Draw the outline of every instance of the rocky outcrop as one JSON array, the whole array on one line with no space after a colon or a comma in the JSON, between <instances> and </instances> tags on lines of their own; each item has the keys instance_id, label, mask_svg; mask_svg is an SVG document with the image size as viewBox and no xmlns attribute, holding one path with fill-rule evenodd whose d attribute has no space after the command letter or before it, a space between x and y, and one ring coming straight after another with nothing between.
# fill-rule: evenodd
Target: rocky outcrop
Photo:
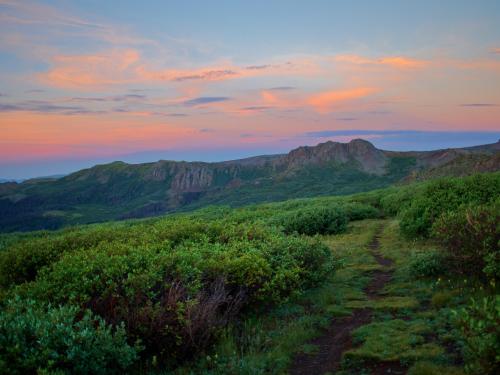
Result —
<instances>
[{"instance_id":1,"label":"rocky outcrop","mask_svg":"<svg viewBox=\"0 0 500 375\"><path fill-rule=\"evenodd\" d=\"M359 139L355 139L348 143L342 143L329 141L313 147L303 146L291 151L283 160L287 163L289 168L303 167L307 165L316 164L320 165L330 162L334 162L340 164L345 164L353 161L357 163L360 169L366 172L376 174L384 174L388 159L382 151L377 149L370 142Z\"/></svg>"},{"instance_id":2,"label":"rocky outcrop","mask_svg":"<svg viewBox=\"0 0 500 375\"><path fill-rule=\"evenodd\" d=\"M213 179L213 169L207 167L193 166L186 166L185 168L181 168L174 176L173 180L171 184L171 189L175 191L192 192L200 191L208 189L212 185Z\"/></svg>"}]
</instances>

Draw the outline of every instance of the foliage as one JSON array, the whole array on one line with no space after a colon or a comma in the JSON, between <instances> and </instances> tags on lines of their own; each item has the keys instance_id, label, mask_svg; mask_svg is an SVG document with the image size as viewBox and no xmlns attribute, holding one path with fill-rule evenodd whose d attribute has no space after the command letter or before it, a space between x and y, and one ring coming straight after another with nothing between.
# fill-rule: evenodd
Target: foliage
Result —
<instances>
[{"instance_id":1,"label":"foliage","mask_svg":"<svg viewBox=\"0 0 500 375\"><path fill-rule=\"evenodd\" d=\"M31 300L16 299L7 301L6 305L0 313L0 373L21 374L41 372L76 374L119 374L131 366L136 360L139 346L132 347L127 342L127 338L123 324L119 325L114 328L107 324L100 318L86 311L81 315L78 308L71 306L65 306L57 307L49 305L44 307Z\"/></svg>"},{"instance_id":2,"label":"foliage","mask_svg":"<svg viewBox=\"0 0 500 375\"><path fill-rule=\"evenodd\" d=\"M500 279L500 203L471 207L463 207L457 210L444 213L435 223L433 227L433 233L447 251L447 257L454 270L463 274L481 276L483 272L488 279Z\"/></svg>"},{"instance_id":3,"label":"foliage","mask_svg":"<svg viewBox=\"0 0 500 375\"><path fill-rule=\"evenodd\" d=\"M438 365L431 362L425 361L419 361L413 366L408 370L408 375L464 375L464 372L459 368L451 366L442 365Z\"/></svg>"},{"instance_id":4,"label":"foliage","mask_svg":"<svg viewBox=\"0 0 500 375\"><path fill-rule=\"evenodd\" d=\"M429 333L429 325L424 321L417 320L409 322L399 319L395 319L385 322L375 322L361 327L355 330L353 334L353 339L355 343L361 343L362 345L345 353L344 358L346 364L369 360L388 361L402 360L407 361L424 358L432 358L442 354L443 349L435 344L425 343L425 339L424 335Z\"/></svg>"},{"instance_id":5,"label":"foliage","mask_svg":"<svg viewBox=\"0 0 500 375\"><path fill-rule=\"evenodd\" d=\"M410 206L405 207L400 211L401 219L400 225L402 233L409 237L428 237L431 233L432 226L437 219L446 212L455 210L464 205L472 204L476 205L485 204L491 204L500 194L500 173L492 174L480 174L465 178L452 178L436 180L428 183L413 196Z\"/></svg>"},{"instance_id":6,"label":"foliage","mask_svg":"<svg viewBox=\"0 0 500 375\"><path fill-rule=\"evenodd\" d=\"M132 165L121 162L99 165L56 179L33 180L7 186L0 190L0 232L26 231L44 229L55 229L72 225L160 215L171 211L191 211L211 205L225 205L236 207L258 203L284 201L288 199L351 194L387 187L408 175L415 165L414 157L389 157L385 174L379 175L361 170L358 164L351 161L346 163L329 162L304 166L281 165L277 168L270 163L242 163L236 168L215 164L194 165L195 168L204 168L211 181L202 192L178 191L173 187L180 166L176 162L166 161ZM188 173L193 170L191 165L184 165Z\"/></svg>"},{"instance_id":7,"label":"foliage","mask_svg":"<svg viewBox=\"0 0 500 375\"><path fill-rule=\"evenodd\" d=\"M379 218L379 211L374 207L368 204L364 204L357 202L351 202L353 203L344 204L342 207L346 213L349 221Z\"/></svg>"},{"instance_id":8,"label":"foliage","mask_svg":"<svg viewBox=\"0 0 500 375\"><path fill-rule=\"evenodd\" d=\"M457 332L451 333L450 310L465 302L470 292L450 273L447 283L433 280L458 264L450 258L481 254L483 263L476 268L493 280L497 274L498 205L494 203L500 173L461 179L449 179L402 186L345 197L319 197L232 208L228 206L213 206L191 213L178 213L159 218L75 227L57 231L0 236L0 281L1 321L11 325L17 315L24 326L41 327L55 335L44 341L57 348L52 351L64 358L65 349L57 338L62 331L66 337L77 337L88 326L94 336L97 329L109 332L106 340L92 342L92 348L107 355L94 361L100 367L142 372L177 370L177 374L284 373L295 351L309 352L315 349L307 341L327 326L333 317L350 315L354 309L372 309L372 322L353 334L360 346L346 353L346 371L357 370L356 364L374 361L399 361L405 366L420 360L411 370L416 374L443 372L455 375L455 367L445 365L462 359L444 350L456 346ZM490 289L484 289L488 302L458 312L464 346L464 354L471 369L491 363L493 321L498 327L498 308L493 315ZM11 354L21 358L35 358L29 368L8 369L10 373L52 372L56 371L98 373L81 355L72 362L50 362L46 357L51 351L23 344L16 345L11 336L4 335L0 344L1 364L20 363L4 357ZM374 274L385 269L395 272L378 299L368 299L364 291ZM371 254L369 244L382 222L386 227L380 235L380 253L394 262L390 267L381 267ZM415 228L422 223L427 234L417 231L400 236L398 220L363 220L377 218L381 215L398 215L407 226ZM109 341L119 350L131 350L118 358L107 347ZM51 328L61 314L67 317L62 327ZM446 249L439 249L434 239L416 238L434 235ZM20 341L33 337L23 328ZM415 207L423 208L422 215L412 217ZM472 274L463 262L461 270L467 277ZM304 235L337 234L312 238ZM85 358L93 358L94 352L90 349ZM77 348L88 341L78 339ZM122 366L113 362L124 357ZM3 332L16 332L11 327Z\"/></svg>"},{"instance_id":9,"label":"foliage","mask_svg":"<svg viewBox=\"0 0 500 375\"><path fill-rule=\"evenodd\" d=\"M446 260L445 256L439 251L435 250L428 250L426 251L421 251L412 253L410 258L409 269L411 275L415 277L434 277L442 274L446 271L447 267Z\"/></svg>"},{"instance_id":10,"label":"foliage","mask_svg":"<svg viewBox=\"0 0 500 375\"><path fill-rule=\"evenodd\" d=\"M464 356L467 372L471 374L483 375L496 374L500 373L500 295L485 297L477 301L472 299L472 304L468 307L455 312L459 326L463 334L464 346Z\"/></svg>"},{"instance_id":11,"label":"foliage","mask_svg":"<svg viewBox=\"0 0 500 375\"><path fill-rule=\"evenodd\" d=\"M317 284L335 268L331 251L318 240L295 236L287 236L279 231L256 224L238 224L216 221L205 223L198 219L178 217L175 221L170 219L160 220L147 226L148 232L142 224L115 231L115 235L106 240L86 242L82 240L100 233L98 228L83 229L77 236L78 231L53 237L56 244L69 239L80 239L68 244L67 250L38 270L35 280L13 289L12 293L21 295L43 302L76 305L83 309L90 309L115 327L125 323L127 336L134 342L139 340L144 344L143 359L159 361L171 365L202 351L212 344L222 329L243 312L281 303L291 296ZM51 239L44 239L51 245Z\"/></svg>"},{"instance_id":12,"label":"foliage","mask_svg":"<svg viewBox=\"0 0 500 375\"><path fill-rule=\"evenodd\" d=\"M346 212L339 207L333 207L317 208L298 210L289 214L285 214L282 219L282 223L285 233L296 233L309 235L322 234L337 234L346 230L348 219Z\"/></svg>"}]
</instances>

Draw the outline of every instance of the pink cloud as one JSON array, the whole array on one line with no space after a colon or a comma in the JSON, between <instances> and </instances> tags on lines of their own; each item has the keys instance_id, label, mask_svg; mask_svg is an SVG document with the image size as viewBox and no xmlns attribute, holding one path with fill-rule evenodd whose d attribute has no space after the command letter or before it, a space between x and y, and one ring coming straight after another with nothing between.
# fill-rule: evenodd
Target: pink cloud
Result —
<instances>
[{"instance_id":1,"label":"pink cloud","mask_svg":"<svg viewBox=\"0 0 500 375\"><path fill-rule=\"evenodd\" d=\"M315 108L318 112L327 112L336 104L340 102L348 101L363 98L368 96L372 94L377 91L375 88L365 87L358 88L342 90L336 90L318 93L313 95L308 98L307 103Z\"/></svg>"},{"instance_id":2,"label":"pink cloud","mask_svg":"<svg viewBox=\"0 0 500 375\"><path fill-rule=\"evenodd\" d=\"M319 74L319 68L313 61L306 59L298 59L283 63L269 64L257 66L239 66L229 63L191 69L157 69L151 68L151 63L144 59L136 49L116 49L102 53L86 55L56 55L51 59L52 66L48 71L39 75L41 81L52 86L67 88L91 88L112 85L136 83L187 82L208 82L259 76L300 75Z\"/></svg>"},{"instance_id":3,"label":"pink cloud","mask_svg":"<svg viewBox=\"0 0 500 375\"><path fill-rule=\"evenodd\" d=\"M400 56L391 56L374 59L364 57L357 55L339 55L334 58L335 62L347 63L357 65L364 65L385 66L400 69L416 69L423 68L429 65L429 61L411 58Z\"/></svg>"}]
</instances>

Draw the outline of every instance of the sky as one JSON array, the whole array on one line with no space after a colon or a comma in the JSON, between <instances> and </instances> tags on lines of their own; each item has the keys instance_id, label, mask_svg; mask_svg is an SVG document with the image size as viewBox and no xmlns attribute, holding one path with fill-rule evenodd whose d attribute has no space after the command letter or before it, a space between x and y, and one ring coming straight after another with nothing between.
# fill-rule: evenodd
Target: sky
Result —
<instances>
[{"instance_id":1,"label":"sky","mask_svg":"<svg viewBox=\"0 0 500 375\"><path fill-rule=\"evenodd\" d=\"M367 139L378 147L391 150L424 150L495 143L500 137L500 0L388 1L279 0L225 1L24 1L0 0L0 177L17 179L67 173L96 164L119 160L135 163L162 159L215 161L286 152L301 145L312 145L330 140L344 142L357 138Z\"/></svg>"}]
</instances>

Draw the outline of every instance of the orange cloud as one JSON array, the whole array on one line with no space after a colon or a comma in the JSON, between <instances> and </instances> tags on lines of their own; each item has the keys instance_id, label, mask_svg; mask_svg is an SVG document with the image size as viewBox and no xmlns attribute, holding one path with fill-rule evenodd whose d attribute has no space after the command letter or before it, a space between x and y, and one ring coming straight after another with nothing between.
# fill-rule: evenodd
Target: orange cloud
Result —
<instances>
[{"instance_id":1,"label":"orange cloud","mask_svg":"<svg viewBox=\"0 0 500 375\"><path fill-rule=\"evenodd\" d=\"M57 157L63 155L68 157L99 156L117 152L121 153L132 152L148 149L163 149L176 146L188 140L192 141L198 133L194 128L182 127L143 115L131 116L127 114L120 116L72 116L70 124L66 115L56 114L44 114L20 112L0 113L0 132L2 136L0 143L0 157L4 160L16 160L24 158L41 157Z\"/></svg>"},{"instance_id":2,"label":"orange cloud","mask_svg":"<svg viewBox=\"0 0 500 375\"><path fill-rule=\"evenodd\" d=\"M373 59L367 58L357 55L339 55L334 58L335 61L343 63L347 63L357 65L370 65L389 66L394 68L403 69L415 69L422 68L428 65L430 63L428 61L415 59L399 56L388 57L384 57L377 59Z\"/></svg>"},{"instance_id":3,"label":"orange cloud","mask_svg":"<svg viewBox=\"0 0 500 375\"><path fill-rule=\"evenodd\" d=\"M54 56L53 61L54 67L46 73L40 75L41 80L45 83L58 87L96 87L113 84L134 82L135 78L130 68L139 61L139 53L132 49L112 51L106 54L90 55Z\"/></svg>"},{"instance_id":4,"label":"orange cloud","mask_svg":"<svg viewBox=\"0 0 500 375\"><path fill-rule=\"evenodd\" d=\"M332 106L339 102L358 99L368 96L376 91L376 89L368 87L363 87L359 88L344 90L339 90L324 92L317 94L315 94L308 98L307 103L315 108L320 112L326 112L330 110Z\"/></svg>"},{"instance_id":5,"label":"orange cloud","mask_svg":"<svg viewBox=\"0 0 500 375\"><path fill-rule=\"evenodd\" d=\"M113 50L105 53L89 55L57 55L52 60L52 68L38 77L44 82L53 86L65 88L91 88L116 84L177 82L216 81L249 77L272 75L304 75L317 74L320 70L313 60L299 59L283 63L245 66L237 66L230 63L194 69L152 69L148 63L142 59L138 51L133 49L124 50Z\"/></svg>"}]
</instances>

